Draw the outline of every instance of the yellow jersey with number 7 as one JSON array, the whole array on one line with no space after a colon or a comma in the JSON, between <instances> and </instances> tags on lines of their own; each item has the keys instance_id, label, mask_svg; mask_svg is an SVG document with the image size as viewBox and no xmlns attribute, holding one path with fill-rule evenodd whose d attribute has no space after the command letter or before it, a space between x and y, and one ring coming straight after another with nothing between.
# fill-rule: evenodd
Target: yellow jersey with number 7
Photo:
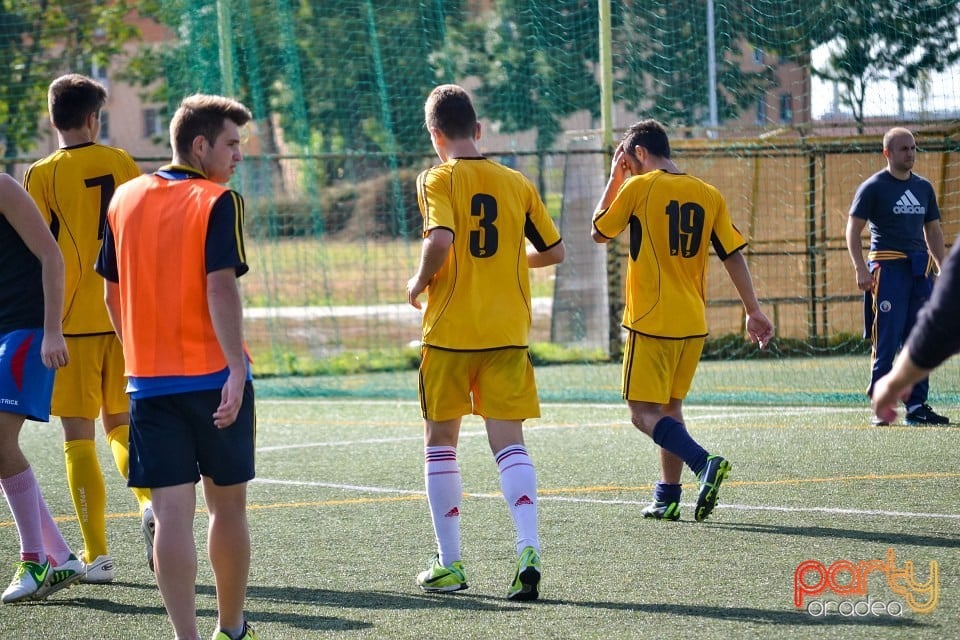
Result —
<instances>
[{"instance_id":1,"label":"yellow jersey with number 7","mask_svg":"<svg viewBox=\"0 0 960 640\"><path fill-rule=\"evenodd\" d=\"M105 308L103 279L94 271L94 265L99 254L108 205L116 187L140 175L140 171L131 156L124 150L94 143L86 143L60 149L33 164L24 175L24 186L34 199L50 227L64 257L65 269L65 286L63 330L65 336L77 336L113 333L113 328Z\"/></svg>"}]
</instances>

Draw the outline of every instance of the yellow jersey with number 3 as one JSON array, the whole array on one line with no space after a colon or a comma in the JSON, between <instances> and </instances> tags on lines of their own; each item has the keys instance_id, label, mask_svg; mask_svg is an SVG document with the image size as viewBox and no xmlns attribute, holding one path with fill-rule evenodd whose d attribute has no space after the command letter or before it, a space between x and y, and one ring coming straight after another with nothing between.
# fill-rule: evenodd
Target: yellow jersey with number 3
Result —
<instances>
[{"instance_id":1,"label":"yellow jersey with number 3","mask_svg":"<svg viewBox=\"0 0 960 640\"><path fill-rule=\"evenodd\" d=\"M34 199L51 229L64 256L65 270L65 286L63 328L64 335L77 336L113 333L113 328L105 307L103 279L94 271L94 265L99 254L108 205L116 187L140 175L137 165L128 153L120 149L94 143L86 143L60 149L32 165L25 174L24 186Z\"/></svg>"},{"instance_id":2,"label":"yellow jersey with number 3","mask_svg":"<svg viewBox=\"0 0 960 640\"><path fill-rule=\"evenodd\" d=\"M651 337L688 338L707 335L705 291L710 245L721 260L746 246L745 240L733 224L724 199L716 188L693 176L656 170L626 179L609 208L594 213L593 225L601 235L612 239L629 226L629 244L623 327Z\"/></svg>"},{"instance_id":3,"label":"yellow jersey with number 3","mask_svg":"<svg viewBox=\"0 0 960 640\"><path fill-rule=\"evenodd\" d=\"M485 157L452 159L421 173L417 180L418 201L423 219L423 236L438 228L448 229L454 233L453 244L444 264L427 288L427 304L423 320L423 343L434 347L466 351L527 346L530 325L532 320L529 269L526 256L527 240L539 251L546 251L561 241L560 234L533 184L521 173Z\"/></svg>"}]
</instances>

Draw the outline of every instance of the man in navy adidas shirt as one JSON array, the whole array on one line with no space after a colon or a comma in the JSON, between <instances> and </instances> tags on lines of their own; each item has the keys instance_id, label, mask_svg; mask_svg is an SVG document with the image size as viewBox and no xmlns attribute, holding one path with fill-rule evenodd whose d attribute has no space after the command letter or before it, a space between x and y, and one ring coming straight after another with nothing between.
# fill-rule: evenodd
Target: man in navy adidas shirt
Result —
<instances>
[{"instance_id":1,"label":"man in navy adidas shirt","mask_svg":"<svg viewBox=\"0 0 960 640\"><path fill-rule=\"evenodd\" d=\"M865 331L873 343L871 380L867 390L868 396L872 396L875 382L891 370L894 360L915 323L918 311L931 296L934 278L944 259L946 251L935 192L930 182L912 172L916 156L915 138L907 128L895 127L886 133L883 140L883 154L887 161L887 168L874 174L858 187L850 209L846 230L847 247L855 268L857 285L865 294ZM949 419L934 412L927 403L929 381L925 378L915 384L905 403L907 425L949 424ZM870 234L870 249L865 261L861 242L861 232L868 223ZM889 423L875 414L872 423L879 426Z\"/></svg>"}]
</instances>

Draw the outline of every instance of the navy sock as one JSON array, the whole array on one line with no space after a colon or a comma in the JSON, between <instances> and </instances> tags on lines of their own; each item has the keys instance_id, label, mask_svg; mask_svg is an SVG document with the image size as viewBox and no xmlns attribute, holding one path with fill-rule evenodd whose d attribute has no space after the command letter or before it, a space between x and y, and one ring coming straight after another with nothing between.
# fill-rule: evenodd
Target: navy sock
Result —
<instances>
[{"instance_id":1,"label":"navy sock","mask_svg":"<svg viewBox=\"0 0 960 640\"><path fill-rule=\"evenodd\" d=\"M656 444L682 459L691 469L698 476L706 464L708 453L690 436L682 423L666 415L658 421L653 430L653 439Z\"/></svg>"},{"instance_id":2,"label":"navy sock","mask_svg":"<svg viewBox=\"0 0 960 640\"><path fill-rule=\"evenodd\" d=\"M682 484L671 484L657 481L654 491L654 500L660 502L668 504L674 502L679 503L682 491Z\"/></svg>"}]
</instances>

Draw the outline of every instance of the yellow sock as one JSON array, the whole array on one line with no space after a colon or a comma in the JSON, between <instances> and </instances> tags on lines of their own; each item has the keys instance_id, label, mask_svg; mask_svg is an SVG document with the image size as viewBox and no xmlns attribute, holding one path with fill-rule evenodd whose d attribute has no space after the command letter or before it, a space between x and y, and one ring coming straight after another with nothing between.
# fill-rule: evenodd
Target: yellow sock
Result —
<instances>
[{"instance_id":1,"label":"yellow sock","mask_svg":"<svg viewBox=\"0 0 960 640\"><path fill-rule=\"evenodd\" d=\"M129 477L129 425L119 425L107 433L106 437L112 453L115 462L120 472L125 479ZM142 513L146 506L150 504L151 498L150 490L143 488L130 488L139 503L139 511Z\"/></svg>"},{"instance_id":2,"label":"yellow sock","mask_svg":"<svg viewBox=\"0 0 960 640\"><path fill-rule=\"evenodd\" d=\"M83 439L65 442L64 447L67 480L79 522L85 548L85 562L91 562L101 555L107 555L105 510L106 502L105 488L94 441Z\"/></svg>"}]
</instances>

